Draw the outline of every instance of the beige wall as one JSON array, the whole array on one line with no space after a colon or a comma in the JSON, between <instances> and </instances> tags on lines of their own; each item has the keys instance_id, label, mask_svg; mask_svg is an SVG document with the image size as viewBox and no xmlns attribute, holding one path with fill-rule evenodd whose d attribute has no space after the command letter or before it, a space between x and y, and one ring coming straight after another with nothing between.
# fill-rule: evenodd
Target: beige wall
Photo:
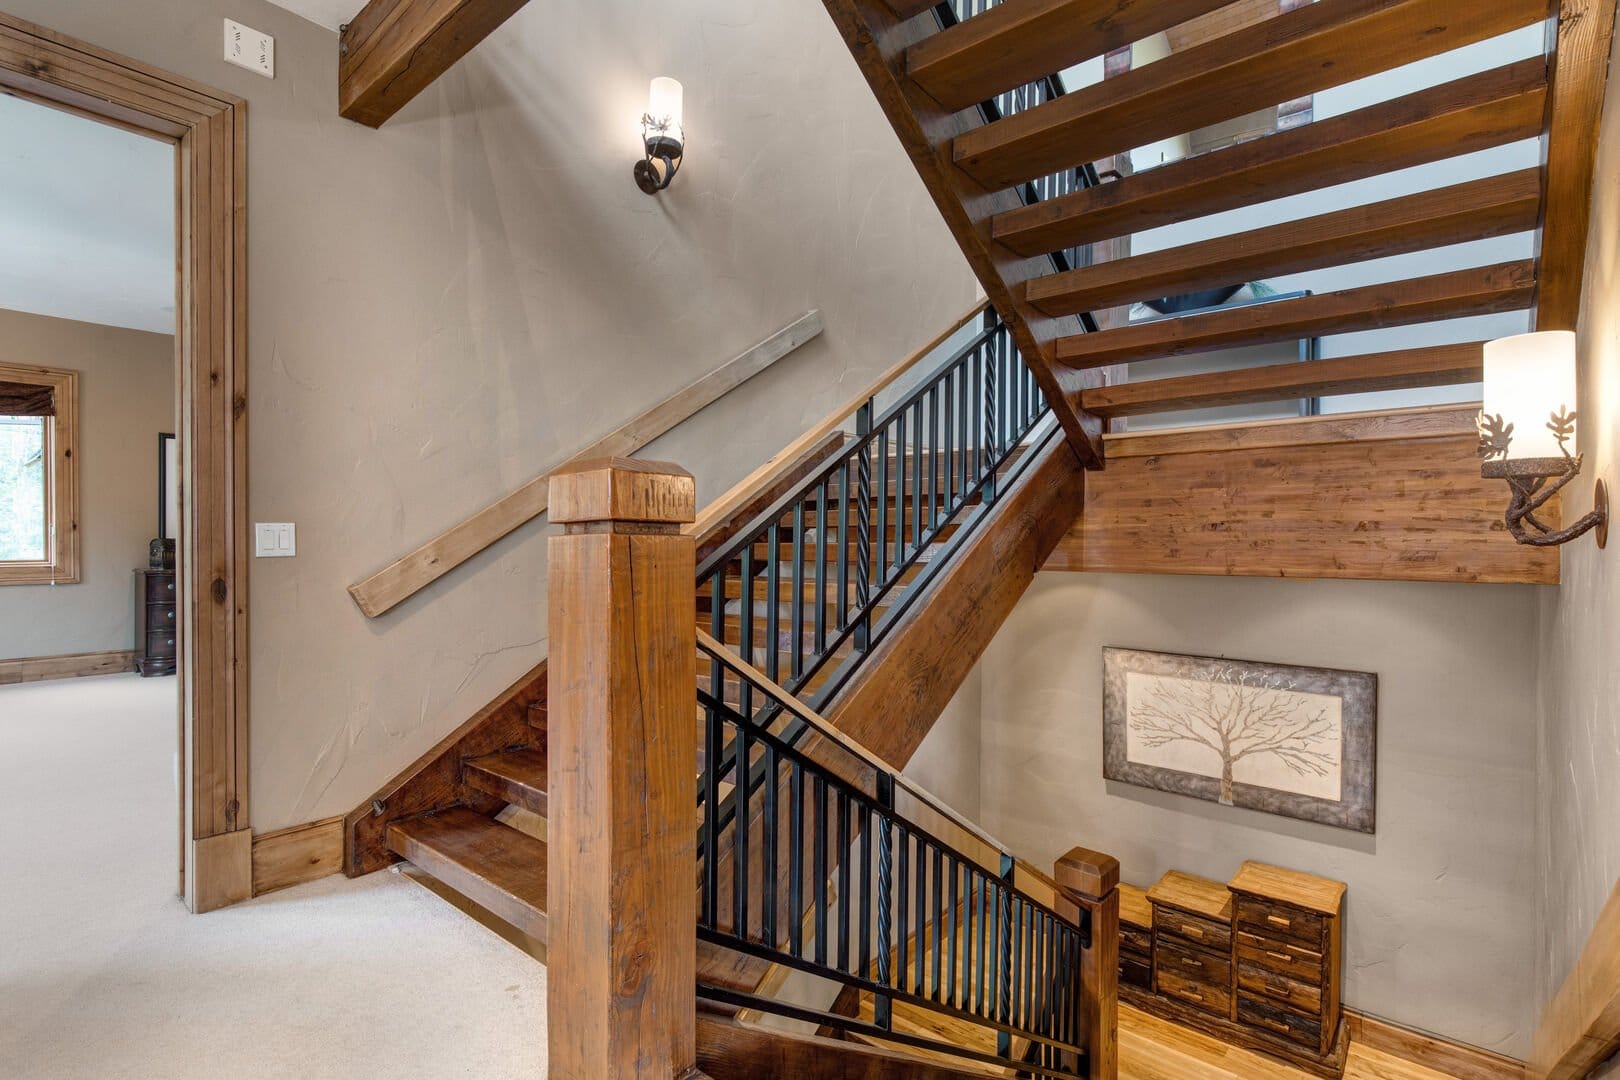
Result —
<instances>
[{"instance_id":1,"label":"beige wall","mask_svg":"<svg viewBox=\"0 0 1620 1080\"><path fill-rule=\"evenodd\" d=\"M1172 867L1225 880L1249 857L1321 874L1348 882L1346 1003L1428 1031L1522 1057L1533 1016L1533 941L1523 930L1532 918L1537 592L1536 587L1041 573L980 661L980 794L983 825L1022 856L1044 865L1078 843L1119 857L1125 881L1147 886ZM1368 835L1104 781L1101 757L1101 648L1107 645L1377 672L1379 679L1377 833Z\"/></svg>"},{"instance_id":2,"label":"beige wall","mask_svg":"<svg viewBox=\"0 0 1620 1080\"><path fill-rule=\"evenodd\" d=\"M1540 945L1536 980L1541 1002L1549 1000L1570 970L1620 874L1620 532L1600 551L1590 535L1563 548L1563 582L1543 598L1543 716L1539 751L1538 864ZM1620 255L1620 79L1610 79L1600 138L1592 229L1588 241L1579 336L1580 372L1579 439L1586 475L1565 491L1565 517L1572 518L1591 509L1592 478L1604 477L1612 493L1620 490Z\"/></svg>"},{"instance_id":3,"label":"beige wall","mask_svg":"<svg viewBox=\"0 0 1620 1080\"><path fill-rule=\"evenodd\" d=\"M0 360L79 371L82 582L73 585L0 587L0 659L133 649L134 607L131 570L148 564L148 544L157 531L157 434L175 429L174 339L170 336L0 310Z\"/></svg>"},{"instance_id":4,"label":"beige wall","mask_svg":"<svg viewBox=\"0 0 1620 1080\"><path fill-rule=\"evenodd\" d=\"M650 450L697 473L701 498L713 496L971 303L976 285L825 12L816 2L753 5L724 0L531 4L380 132L350 124L335 115L336 35L258 0L0 0L7 11L241 95L249 101L250 503L254 519L298 524L298 557L255 563L252 575L252 825L261 831L347 811L533 664L546 651L544 527L529 527L379 621L362 618L344 588L815 306L825 313L826 335ZM648 78L661 73L685 81L689 155L673 187L657 199L639 193L631 178ZM271 82L220 61L223 15L276 35L277 77Z\"/></svg>"}]
</instances>

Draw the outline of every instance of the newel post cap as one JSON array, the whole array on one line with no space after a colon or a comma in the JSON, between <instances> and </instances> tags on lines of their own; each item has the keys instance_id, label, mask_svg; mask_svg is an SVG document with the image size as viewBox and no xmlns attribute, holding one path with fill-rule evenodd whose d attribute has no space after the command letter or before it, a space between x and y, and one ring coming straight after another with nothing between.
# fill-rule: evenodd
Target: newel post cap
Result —
<instances>
[{"instance_id":1,"label":"newel post cap","mask_svg":"<svg viewBox=\"0 0 1620 1080\"><path fill-rule=\"evenodd\" d=\"M691 474L674 463L613 457L588 460L563 466L551 474L549 488L549 515L552 523L565 524L610 521L685 525L695 520L695 482Z\"/></svg>"},{"instance_id":2,"label":"newel post cap","mask_svg":"<svg viewBox=\"0 0 1620 1080\"><path fill-rule=\"evenodd\" d=\"M1076 846L1057 861L1054 876L1059 885L1066 890L1084 897L1100 898L1117 888L1119 881L1119 862L1115 857Z\"/></svg>"}]
</instances>

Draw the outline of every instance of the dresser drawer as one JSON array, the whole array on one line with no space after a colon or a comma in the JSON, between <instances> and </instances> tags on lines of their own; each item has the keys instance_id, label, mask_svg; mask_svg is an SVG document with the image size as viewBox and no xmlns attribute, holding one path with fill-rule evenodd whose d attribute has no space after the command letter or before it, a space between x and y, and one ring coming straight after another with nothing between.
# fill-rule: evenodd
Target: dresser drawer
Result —
<instances>
[{"instance_id":1,"label":"dresser drawer","mask_svg":"<svg viewBox=\"0 0 1620 1080\"><path fill-rule=\"evenodd\" d=\"M1254 898L1238 897L1235 908L1238 928L1275 940L1289 940L1320 948L1326 919L1322 915L1292 907L1274 904Z\"/></svg>"},{"instance_id":2,"label":"dresser drawer","mask_svg":"<svg viewBox=\"0 0 1620 1080\"><path fill-rule=\"evenodd\" d=\"M152 604L146 606L145 617L146 626L149 634L171 633L176 625L176 606L171 604Z\"/></svg>"},{"instance_id":3,"label":"dresser drawer","mask_svg":"<svg viewBox=\"0 0 1620 1080\"><path fill-rule=\"evenodd\" d=\"M1319 1019L1300 1015L1281 1007L1276 1003L1239 991L1237 1003L1237 1015L1240 1022L1246 1023L1270 1034L1316 1051L1320 1051L1321 1029Z\"/></svg>"},{"instance_id":4,"label":"dresser drawer","mask_svg":"<svg viewBox=\"0 0 1620 1080\"><path fill-rule=\"evenodd\" d=\"M1231 1006L1231 992L1228 984L1216 985L1197 981L1165 968L1161 962L1155 965L1155 984L1157 992L1217 1016L1229 1017Z\"/></svg>"},{"instance_id":5,"label":"dresser drawer","mask_svg":"<svg viewBox=\"0 0 1620 1080\"><path fill-rule=\"evenodd\" d=\"M1134 951L1145 957L1151 955L1152 947L1152 935L1150 931L1134 929L1122 926L1120 932L1120 946L1122 951Z\"/></svg>"},{"instance_id":6,"label":"dresser drawer","mask_svg":"<svg viewBox=\"0 0 1620 1080\"><path fill-rule=\"evenodd\" d=\"M143 655L154 658L165 657L174 657L177 653L177 636L171 631L160 632L149 632L143 644Z\"/></svg>"},{"instance_id":7,"label":"dresser drawer","mask_svg":"<svg viewBox=\"0 0 1620 1080\"><path fill-rule=\"evenodd\" d=\"M1171 935L1196 945L1222 952L1229 952L1231 941L1231 930L1229 926L1169 907L1155 906L1156 932L1162 935Z\"/></svg>"},{"instance_id":8,"label":"dresser drawer","mask_svg":"<svg viewBox=\"0 0 1620 1080\"><path fill-rule=\"evenodd\" d=\"M1320 1016L1322 1005L1322 989L1320 983L1311 984L1271 971L1249 962L1240 960L1238 967L1238 988L1254 996L1264 998L1308 1016Z\"/></svg>"},{"instance_id":9,"label":"dresser drawer","mask_svg":"<svg viewBox=\"0 0 1620 1080\"><path fill-rule=\"evenodd\" d=\"M1246 962L1268 971L1309 983L1320 983L1323 978L1323 954L1297 944L1268 940L1241 928L1237 933L1236 955L1240 963Z\"/></svg>"},{"instance_id":10,"label":"dresser drawer","mask_svg":"<svg viewBox=\"0 0 1620 1080\"><path fill-rule=\"evenodd\" d=\"M1133 955L1121 955L1119 969L1119 980L1121 984L1151 991L1152 987L1152 974L1150 962L1144 958Z\"/></svg>"},{"instance_id":11,"label":"dresser drawer","mask_svg":"<svg viewBox=\"0 0 1620 1080\"><path fill-rule=\"evenodd\" d=\"M176 581L174 573L146 573L144 577L144 598L148 603L173 602L176 598Z\"/></svg>"}]
</instances>

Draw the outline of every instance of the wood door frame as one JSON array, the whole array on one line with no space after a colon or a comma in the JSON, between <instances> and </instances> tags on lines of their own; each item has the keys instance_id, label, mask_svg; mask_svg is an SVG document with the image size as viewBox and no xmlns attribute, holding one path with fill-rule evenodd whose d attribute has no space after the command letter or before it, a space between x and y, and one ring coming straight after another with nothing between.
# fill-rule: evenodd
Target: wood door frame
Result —
<instances>
[{"instance_id":1,"label":"wood door frame","mask_svg":"<svg viewBox=\"0 0 1620 1080\"><path fill-rule=\"evenodd\" d=\"M182 782L181 831L182 892L190 909L201 913L251 896L251 833L248 817L248 557L247 470L246 105L245 101L0 12L0 90L172 143L177 147L177 298L176 347L182 492L179 573Z\"/></svg>"}]
</instances>

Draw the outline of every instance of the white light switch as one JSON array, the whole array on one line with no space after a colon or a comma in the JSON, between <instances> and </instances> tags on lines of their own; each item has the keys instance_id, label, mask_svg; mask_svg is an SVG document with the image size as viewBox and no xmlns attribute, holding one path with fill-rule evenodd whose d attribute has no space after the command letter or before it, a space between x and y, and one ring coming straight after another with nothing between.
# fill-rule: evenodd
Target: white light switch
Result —
<instances>
[{"instance_id":1,"label":"white light switch","mask_svg":"<svg viewBox=\"0 0 1620 1080\"><path fill-rule=\"evenodd\" d=\"M224 59L228 62L273 79L274 75L274 38L270 35L245 26L229 19L224 19Z\"/></svg>"},{"instance_id":2,"label":"white light switch","mask_svg":"<svg viewBox=\"0 0 1620 1080\"><path fill-rule=\"evenodd\" d=\"M295 525L291 523L255 523L255 556L260 557L293 557L296 553L296 542Z\"/></svg>"}]
</instances>

